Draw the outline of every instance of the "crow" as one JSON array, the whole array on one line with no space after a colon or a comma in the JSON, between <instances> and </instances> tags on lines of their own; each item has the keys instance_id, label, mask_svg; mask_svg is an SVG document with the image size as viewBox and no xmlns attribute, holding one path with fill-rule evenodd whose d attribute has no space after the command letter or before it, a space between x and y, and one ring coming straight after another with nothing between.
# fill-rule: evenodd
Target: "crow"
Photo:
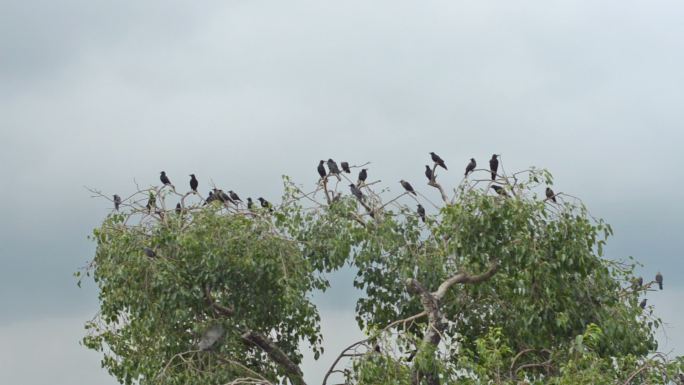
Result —
<instances>
[{"instance_id":1,"label":"crow","mask_svg":"<svg viewBox=\"0 0 684 385\"><path fill-rule=\"evenodd\" d=\"M348 162L341 162L341 166L344 172L348 173L352 173L351 172Z\"/></svg>"},{"instance_id":2,"label":"crow","mask_svg":"<svg viewBox=\"0 0 684 385\"><path fill-rule=\"evenodd\" d=\"M234 191L230 190L229 189L229 194L231 199L235 202L242 202L240 198Z\"/></svg>"},{"instance_id":3,"label":"crow","mask_svg":"<svg viewBox=\"0 0 684 385\"><path fill-rule=\"evenodd\" d=\"M122 202L121 197L116 194L113 195L114 206L116 211L118 211L120 206Z\"/></svg>"},{"instance_id":4,"label":"crow","mask_svg":"<svg viewBox=\"0 0 684 385\"><path fill-rule=\"evenodd\" d=\"M489 162L491 173L491 179L494 180L496 179L497 171L498 170L499 162L496 154L493 154L492 157Z\"/></svg>"},{"instance_id":5,"label":"crow","mask_svg":"<svg viewBox=\"0 0 684 385\"><path fill-rule=\"evenodd\" d=\"M163 184L166 185L171 185L171 183L165 172L166 171L161 171L160 175L160 179Z\"/></svg>"},{"instance_id":6,"label":"crow","mask_svg":"<svg viewBox=\"0 0 684 385\"><path fill-rule=\"evenodd\" d=\"M491 188L494 189L497 194L503 196L507 197L509 196L503 187L496 185L492 185Z\"/></svg>"},{"instance_id":7,"label":"crow","mask_svg":"<svg viewBox=\"0 0 684 385\"><path fill-rule=\"evenodd\" d=\"M271 212L273 211L272 204L265 199L261 197L259 197L258 200L260 201L261 207L266 208Z\"/></svg>"},{"instance_id":8,"label":"crow","mask_svg":"<svg viewBox=\"0 0 684 385\"><path fill-rule=\"evenodd\" d=\"M148 200L146 206L148 213L150 213L152 208L156 207L156 199L154 193L151 191L149 191Z\"/></svg>"},{"instance_id":9,"label":"crow","mask_svg":"<svg viewBox=\"0 0 684 385\"><path fill-rule=\"evenodd\" d=\"M431 169L428 165L425 165L425 174L429 181L429 182L433 182L434 175Z\"/></svg>"},{"instance_id":10,"label":"crow","mask_svg":"<svg viewBox=\"0 0 684 385\"><path fill-rule=\"evenodd\" d=\"M334 175L339 179L337 180L341 180L340 175L339 177L340 171L336 163L333 159L328 159L327 164L329 171L329 173Z\"/></svg>"},{"instance_id":11,"label":"crow","mask_svg":"<svg viewBox=\"0 0 684 385\"><path fill-rule=\"evenodd\" d=\"M207 330L203 334L197 346L200 351L206 351L211 349L220 339L224 335L225 331L223 327L219 325L213 325Z\"/></svg>"},{"instance_id":12,"label":"crow","mask_svg":"<svg viewBox=\"0 0 684 385\"><path fill-rule=\"evenodd\" d=\"M182 210L182 207L180 203L177 203L175 210L176 214L181 214Z\"/></svg>"},{"instance_id":13,"label":"crow","mask_svg":"<svg viewBox=\"0 0 684 385\"><path fill-rule=\"evenodd\" d=\"M195 176L195 174L190 174L191 179L190 182L190 186L192 191L197 192L198 185L198 181Z\"/></svg>"},{"instance_id":14,"label":"crow","mask_svg":"<svg viewBox=\"0 0 684 385\"><path fill-rule=\"evenodd\" d=\"M317 169L321 179L325 178L325 177L327 174L326 170L324 166L325 161L324 160L320 160Z\"/></svg>"},{"instance_id":15,"label":"crow","mask_svg":"<svg viewBox=\"0 0 684 385\"><path fill-rule=\"evenodd\" d=\"M447 170L447 166L445 164L444 160L434 152L430 152L431 157L434 163Z\"/></svg>"},{"instance_id":16,"label":"crow","mask_svg":"<svg viewBox=\"0 0 684 385\"><path fill-rule=\"evenodd\" d=\"M236 204L236 202L226 193L223 190L219 189L217 190L215 190L215 196L216 194L218 195L218 199L223 203L231 203Z\"/></svg>"},{"instance_id":17,"label":"crow","mask_svg":"<svg viewBox=\"0 0 684 385\"><path fill-rule=\"evenodd\" d=\"M465 176L466 176L473 171L476 167L476 162L474 158L471 158L465 170Z\"/></svg>"},{"instance_id":18,"label":"crow","mask_svg":"<svg viewBox=\"0 0 684 385\"><path fill-rule=\"evenodd\" d=\"M663 277L661 273L659 272L658 272L655 279L658 284L660 290L663 290Z\"/></svg>"},{"instance_id":19,"label":"crow","mask_svg":"<svg viewBox=\"0 0 684 385\"><path fill-rule=\"evenodd\" d=\"M360 201L363 201L363 194L361 190L355 185L354 184L350 184L349 186L352 194Z\"/></svg>"},{"instance_id":20,"label":"crow","mask_svg":"<svg viewBox=\"0 0 684 385\"><path fill-rule=\"evenodd\" d=\"M641 277L638 277L637 282L639 288L641 288L643 285L643 277L639 276Z\"/></svg>"},{"instance_id":21,"label":"crow","mask_svg":"<svg viewBox=\"0 0 684 385\"><path fill-rule=\"evenodd\" d=\"M358 176L358 180L357 184L360 185L363 183L365 183L365 181L367 178L367 168L366 170L365 168L360 171Z\"/></svg>"},{"instance_id":22,"label":"crow","mask_svg":"<svg viewBox=\"0 0 684 385\"><path fill-rule=\"evenodd\" d=\"M253 202L251 197L248 197L247 200L248 203L247 204L248 209L251 210L253 209Z\"/></svg>"},{"instance_id":23,"label":"crow","mask_svg":"<svg viewBox=\"0 0 684 385\"><path fill-rule=\"evenodd\" d=\"M209 204L214 201L218 199L219 199L217 195L216 197L212 191L209 191L209 194L205 201L205 205Z\"/></svg>"},{"instance_id":24,"label":"crow","mask_svg":"<svg viewBox=\"0 0 684 385\"><path fill-rule=\"evenodd\" d=\"M420 204L418 204L417 207L417 212L421 219L424 224L426 221L426 213L424 207Z\"/></svg>"},{"instance_id":25,"label":"crow","mask_svg":"<svg viewBox=\"0 0 684 385\"><path fill-rule=\"evenodd\" d=\"M417 196L417 194L414 190L410 183L402 179L402 180L399 181L403 188L408 192L414 195L415 196Z\"/></svg>"},{"instance_id":26,"label":"crow","mask_svg":"<svg viewBox=\"0 0 684 385\"><path fill-rule=\"evenodd\" d=\"M156 252L150 248L145 246L143 252L144 250L145 255L151 258L157 257L156 256Z\"/></svg>"},{"instance_id":27,"label":"crow","mask_svg":"<svg viewBox=\"0 0 684 385\"><path fill-rule=\"evenodd\" d=\"M645 309L647 303L647 299L643 299L640 303L639 306L643 309Z\"/></svg>"},{"instance_id":28,"label":"crow","mask_svg":"<svg viewBox=\"0 0 684 385\"><path fill-rule=\"evenodd\" d=\"M546 194L547 199L551 199L554 203L558 203L557 202L554 191L551 188L547 187L545 191L545 196Z\"/></svg>"}]
</instances>

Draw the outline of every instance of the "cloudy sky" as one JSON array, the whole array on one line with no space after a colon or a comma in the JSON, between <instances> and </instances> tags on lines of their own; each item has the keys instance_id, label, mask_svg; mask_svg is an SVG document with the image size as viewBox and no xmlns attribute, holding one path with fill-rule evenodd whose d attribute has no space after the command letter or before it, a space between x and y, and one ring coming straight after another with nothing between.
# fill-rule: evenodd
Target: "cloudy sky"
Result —
<instances>
[{"instance_id":1,"label":"cloudy sky","mask_svg":"<svg viewBox=\"0 0 684 385\"><path fill-rule=\"evenodd\" d=\"M367 0L333 1L204 1L0 0L0 171L5 181L0 192L0 367L0 384L114 384L99 366L99 356L78 345L83 323L97 312L96 290L91 283L78 290L71 274L92 257L94 248L86 236L111 209L104 201L91 199L84 185L122 194L134 190L134 179L144 186L157 183L160 169L179 182L192 171L205 183L210 179L245 196L279 197L282 173L304 184L314 184L316 160L331 157L358 163L372 161L371 174L390 183L402 178L420 181L429 150L441 154L453 170L442 180L460 181L460 170L472 156L483 164L492 152L502 153L508 171L534 165L552 170L558 189L582 197L596 215L606 218L617 230L608 250L611 257L634 256L645 264L644 276L664 272L667 289L648 298L668 326L660 336L664 350L684 353L684 310L678 304L684 293L684 259L681 252L683 179L681 171L684 112L684 4L676 0L626 1ZM337 287L316 299L321 305L329 353L359 335L353 323L349 273L336 276ZM319 362L305 364L308 379L315 380L334 357L327 355Z\"/></svg>"}]
</instances>

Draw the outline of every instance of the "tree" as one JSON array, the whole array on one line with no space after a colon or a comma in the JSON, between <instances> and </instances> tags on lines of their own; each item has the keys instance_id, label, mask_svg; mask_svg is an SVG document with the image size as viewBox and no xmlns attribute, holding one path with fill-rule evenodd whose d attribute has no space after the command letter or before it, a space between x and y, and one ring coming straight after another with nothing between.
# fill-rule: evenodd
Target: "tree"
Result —
<instances>
[{"instance_id":1,"label":"tree","mask_svg":"<svg viewBox=\"0 0 684 385\"><path fill-rule=\"evenodd\" d=\"M122 211L113 211L93 233L98 250L86 273L93 276L100 289L100 312L87 326L86 347L104 352L103 366L122 383L159 384L304 384L299 343L306 340L317 358L322 353L318 311L309 299L312 292L330 287L325 274L349 264L358 271L354 284L366 293L356 304L357 321L369 337L342 352L326 376L325 385L334 377L349 384L591 384L668 383L679 380L683 360L658 354L654 334L661 322L637 303L654 282L635 285L634 262L604 259L603 248L613 229L602 220L593 218L580 200L559 192L554 203L540 190L553 183L550 173L534 168L490 180L488 170L477 170L455 188L451 197L437 181L436 165L428 185L438 190L442 205L435 205L422 193L418 199L406 192L385 198L390 192L374 188L380 182L351 182L355 194L342 194L336 179L322 178L311 193L285 177L282 203L274 208L245 208L239 203L214 199L207 203L191 191L184 195L164 186L140 190L121 202ZM414 208L418 201L435 207L423 222ZM180 199L179 210L166 210L174 199Z\"/></svg>"}]
</instances>

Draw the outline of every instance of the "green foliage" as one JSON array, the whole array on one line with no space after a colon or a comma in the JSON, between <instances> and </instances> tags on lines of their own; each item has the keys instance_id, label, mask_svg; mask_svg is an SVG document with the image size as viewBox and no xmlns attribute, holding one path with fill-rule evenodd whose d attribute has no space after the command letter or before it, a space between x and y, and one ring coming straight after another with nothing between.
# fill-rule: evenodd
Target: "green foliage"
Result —
<instances>
[{"instance_id":1,"label":"green foliage","mask_svg":"<svg viewBox=\"0 0 684 385\"><path fill-rule=\"evenodd\" d=\"M97 246L92 273L100 289L100 313L87 327L86 346L106 353L102 364L124 384L224 384L241 377L260 378L276 384L291 375L264 351L245 342L241 336L248 330L267 336L295 365L301 362L300 342L306 341L317 357L322 353L318 311L309 299L313 291L329 287L325 274L351 264L358 272L353 285L365 292L355 308L360 327L394 348L353 357L345 374L349 384L413 384L416 373L429 374L421 383L488 384L613 384L631 379L662 385L678 376L682 361L653 357L657 345L653 334L661 323L638 308L639 296L647 287L634 287L634 264L603 259L603 248L613 229L590 215L581 202L571 199L552 204L535 195L539 186L553 182L549 172L532 169L526 182L510 177L503 184L510 197L498 195L476 183L460 185L456 198L443 206L423 223L411 208L393 200L383 205L381 195L364 186L364 208L351 196L338 196L333 189L306 194L286 177L283 201L273 213L260 209L253 211L221 205L193 206L179 214L163 212L157 216L142 207L109 216L93 233ZM446 280L460 273L481 274L494 264L499 268L491 278L477 284L455 284L438 303L445 324L437 346L423 340L430 327L421 297L407 290L407 280L414 279L432 293ZM197 345L204 332L217 324L227 331L209 351L199 351ZM164 207L165 194L157 190L148 192ZM154 258L145 254L145 247L154 251ZM132 217L140 218L136 225L129 225Z\"/></svg>"}]
</instances>

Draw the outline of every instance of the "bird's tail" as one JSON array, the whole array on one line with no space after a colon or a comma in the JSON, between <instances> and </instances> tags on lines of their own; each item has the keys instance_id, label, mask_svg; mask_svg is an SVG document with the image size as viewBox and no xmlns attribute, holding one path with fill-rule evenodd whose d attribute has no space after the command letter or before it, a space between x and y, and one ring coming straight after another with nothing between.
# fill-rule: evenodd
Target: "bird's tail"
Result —
<instances>
[{"instance_id":1,"label":"bird's tail","mask_svg":"<svg viewBox=\"0 0 684 385\"><path fill-rule=\"evenodd\" d=\"M496 178L496 173L492 171L491 174L491 180L495 180Z\"/></svg>"}]
</instances>

